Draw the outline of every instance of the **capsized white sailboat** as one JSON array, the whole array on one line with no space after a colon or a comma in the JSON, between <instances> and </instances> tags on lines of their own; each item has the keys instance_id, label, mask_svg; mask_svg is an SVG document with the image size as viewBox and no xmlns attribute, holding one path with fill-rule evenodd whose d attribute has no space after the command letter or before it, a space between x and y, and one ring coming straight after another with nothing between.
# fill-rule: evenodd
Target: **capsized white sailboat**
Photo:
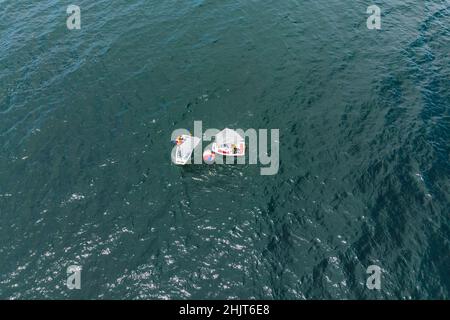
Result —
<instances>
[{"instance_id":1,"label":"capsized white sailboat","mask_svg":"<svg viewBox=\"0 0 450 320\"><path fill-rule=\"evenodd\" d=\"M200 138L194 136L186 135L182 135L181 137L182 142L176 147L175 154L175 163L179 165L185 165L190 160L192 153L195 148L200 142Z\"/></svg>"},{"instance_id":2,"label":"capsized white sailboat","mask_svg":"<svg viewBox=\"0 0 450 320\"><path fill-rule=\"evenodd\" d=\"M226 127L225 129L218 133L215 137L215 141L212 146L212 151L218 154L226 156L245 156L245 139L239 134L235 131Z\"/></svg>"}]
</instances>

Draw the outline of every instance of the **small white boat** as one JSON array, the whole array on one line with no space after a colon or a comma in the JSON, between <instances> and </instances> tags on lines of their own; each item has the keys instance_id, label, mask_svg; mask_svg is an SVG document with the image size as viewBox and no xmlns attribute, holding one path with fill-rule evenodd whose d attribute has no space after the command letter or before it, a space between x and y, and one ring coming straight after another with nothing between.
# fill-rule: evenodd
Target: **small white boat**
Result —
<instances>
[{"instance_id":1,"label":"small white boat","mask_svg":"<svg viewBox=\"0 0 450 320\"><path fill-rule=\"evenodd\" d=\"M175 152L175 163L178 165L183 165L187 164L191 157L192 153L195 148L200 142L200 138L193 136L187 135L183 135L181 136L182 142L178 145L177 146Z\"/></svg>"},{"instance_id":2,"label":"small white boat","mask_svg":"<svg viewBox=\"0 0 450 320\"><path fill-rule=\"evenodd\" d=\"M218 154L226 156L234 156L236 157L241 156L245 156L245 139L235 131L227 128L224 129L215 136L215 141L212 145L212 151Z\"/></svg>"}]
</instances>

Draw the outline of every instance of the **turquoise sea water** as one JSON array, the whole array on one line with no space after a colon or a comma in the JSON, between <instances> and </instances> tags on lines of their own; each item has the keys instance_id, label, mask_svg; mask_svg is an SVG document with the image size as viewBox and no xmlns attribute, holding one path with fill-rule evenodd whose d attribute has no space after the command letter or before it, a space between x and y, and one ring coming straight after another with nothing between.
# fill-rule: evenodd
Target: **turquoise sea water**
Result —
<instances>
[{"instance_id":1,"label":"turquoise sea water","mask_svg":"<svg viewBox=\"0 0 450 320\"><path fill-rule=\"evenodd\" d=\"M229 298L284 299L450 299L450 1L375 1L382 11L382 30L367 30L367 8L373 1L301 0L145 1L22 1L0 0L0 298L5 299L206 299ZM193 129L194 120L202 120L204 128L280 129L280 170L276 176L261 176L258 165L176 167L170 160L172 130L179 128ZM376 264L382 268L381 291L366 289L366 267ZM66 7L72 3L81 7L81 30L66 29ZM67 266L81 265L81 290L68 290L65 284Z\"/></svg>"}]
</instances>

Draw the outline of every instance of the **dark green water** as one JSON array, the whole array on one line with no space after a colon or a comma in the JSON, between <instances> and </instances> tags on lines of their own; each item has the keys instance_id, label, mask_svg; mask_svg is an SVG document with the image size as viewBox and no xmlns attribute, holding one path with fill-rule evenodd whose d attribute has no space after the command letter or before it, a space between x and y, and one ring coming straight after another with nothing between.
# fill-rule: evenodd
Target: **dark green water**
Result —
<instances>
[{"instance_id":1,"label":"dark green water","mask_svg":"<svg viewBox=\"0 0 450 320\"><path fill-rule=\"evenodd\" d=\"M423 299L450 298L450 56L450 1L376 1L382 10L382 30L368 30L366 9L373 1L302 0L144 1L73 1L81 7L81 30L66 29L66 2L53 0L30 1L0 0L0 299L76 298L151 299L263 298L268 299ZM260 176L259 165L177 167L170 162L170 133L177 128L193 129L194 120L202 120L204 128L280 128L280 170L276 176ZM366 268L374 263L382 268L381 291L366 289ZM81 290L68 290L66 268L74 264L82 266Z\"/></svg>"}]
</instances>

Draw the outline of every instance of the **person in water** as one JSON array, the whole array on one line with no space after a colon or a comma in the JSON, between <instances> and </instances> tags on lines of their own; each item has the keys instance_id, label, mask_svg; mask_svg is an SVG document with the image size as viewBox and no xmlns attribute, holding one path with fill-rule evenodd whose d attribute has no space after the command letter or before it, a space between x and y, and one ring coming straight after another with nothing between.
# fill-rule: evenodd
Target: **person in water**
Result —
<instances>
[{"instance_id":1,"label":"person in water","mask_svg":"<svg viewBox=\"0 0 450 320\"><path fill-rule=\"evenodd\" d=\"M183 137L182 136L178 136L176 140L176 143L177 145L181 145L184 141Z\"/></svg>"}]
</instances>

